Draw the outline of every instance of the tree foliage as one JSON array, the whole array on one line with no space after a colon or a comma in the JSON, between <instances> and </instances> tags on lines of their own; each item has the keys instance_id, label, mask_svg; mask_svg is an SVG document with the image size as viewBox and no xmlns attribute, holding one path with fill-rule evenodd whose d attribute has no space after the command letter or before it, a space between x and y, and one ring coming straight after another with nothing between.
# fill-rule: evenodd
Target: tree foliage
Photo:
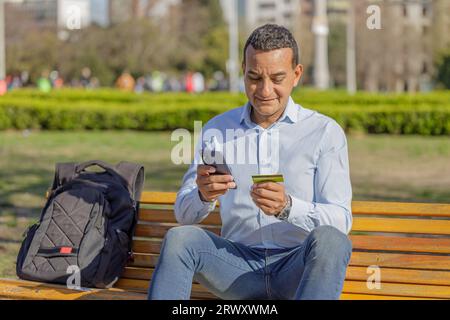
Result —
<instances>
[{"instance_id":1,"label":"tree foliage","mask_svg":"<svg viewBox=\"0 0 450 320\"><path fill-rule=\"evenodd\" d=\"M445 89L450 89L450 50L449 50L445 53L441 54L439 60L438 58L437 67L437 80L439 84L443 85Z\"/></svg>"},{"instance_id":2,"label":"tree foliage","mask_svg":"<svg viewBox=\"0 0 450 320\"><path fill-rule=\"evenodd\" d=\"M216 70L224 71L228 53L228 35L218 0L183 0L163 18L149 18L133 19L104 28L93 25L87 28L69 33L67 39L61 40L54 28L14 28L15 23L20 24L20 21L10 21L8 28L7 47L7 73L16 73L27 70L33 82L38 78L43 70L58 70L66 81L79 77L82 67L89 67L102 85L111 85L120 73L127 68L134 76L144 75L156 70L172 73L190 71L199 71L209 76Z\"/></svg>"}]
</instances>

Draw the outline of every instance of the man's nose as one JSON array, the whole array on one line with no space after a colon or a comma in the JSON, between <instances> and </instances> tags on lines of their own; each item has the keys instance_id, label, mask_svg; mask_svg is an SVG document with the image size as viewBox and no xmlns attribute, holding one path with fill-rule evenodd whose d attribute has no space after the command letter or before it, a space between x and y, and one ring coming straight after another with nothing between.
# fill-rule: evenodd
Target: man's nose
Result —
<instances>
[{"instance_id":1,"label":"man's nose","mask_svg":"<svg viewBox=\"0 0 450 320\"><path fill-rule=\"evenodd\" d=\"M268 79L266 79L262 81L261 82L259 90L259 95L263 98L269 98L271 95L273 90L271 81Z\"/></svg>"}]
</instances>

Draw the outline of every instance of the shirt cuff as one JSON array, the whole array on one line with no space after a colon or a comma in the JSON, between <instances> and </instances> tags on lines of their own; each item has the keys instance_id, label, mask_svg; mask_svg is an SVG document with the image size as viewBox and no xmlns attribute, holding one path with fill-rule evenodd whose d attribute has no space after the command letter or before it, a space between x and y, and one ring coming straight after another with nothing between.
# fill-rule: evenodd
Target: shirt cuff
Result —
<instances>
[{"instance_id":1,"label":"shirt cuff","mask_svg":"<svg viewBox=\"0 0 450 320\"><path fill-rule=\"evenodd\" d=\"M311 231L315 227L313 222L310 217L310 214L314 213L314 208L315 208L314 204L297 198L291 195L292 204L289 216L287 222L291 223L308 231Z\"/></svg>"}]
</instances>

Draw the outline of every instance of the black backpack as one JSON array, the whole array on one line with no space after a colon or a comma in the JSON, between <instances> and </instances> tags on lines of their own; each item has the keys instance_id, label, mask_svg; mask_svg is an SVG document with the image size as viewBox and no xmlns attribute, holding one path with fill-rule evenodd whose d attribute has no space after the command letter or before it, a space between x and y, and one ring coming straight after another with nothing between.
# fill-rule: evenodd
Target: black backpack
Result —
<instances>
[{"instance_id":1,"label":"black backpack","mask_svg":"<svg viewBox=\"0 0 450 320\"><path fill-rule=\"evenodd\" d=\"M114 167L102 161L95 160L82 163L57 163L54 181L48 196L46 204L42 211L39 222L28 229L17 258L16 272L19 278L27 280L65 284L74 271L79 271L78 275L81 282L78 286L83 287L109 288L118 280L126 264L132 257L131 241L137 221L138 205L144 181L144 168L140 165L123 161ZM105 170L101 172L86 171L86 169L94 164Z\"/></svg>"}]
</instances>

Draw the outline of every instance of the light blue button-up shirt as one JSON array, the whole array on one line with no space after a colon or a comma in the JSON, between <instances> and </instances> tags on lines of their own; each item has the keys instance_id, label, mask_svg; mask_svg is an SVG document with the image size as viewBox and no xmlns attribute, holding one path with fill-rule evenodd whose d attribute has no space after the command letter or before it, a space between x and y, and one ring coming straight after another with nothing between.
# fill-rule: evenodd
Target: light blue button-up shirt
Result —
<instances>
[{"instance_id":1,"label":"light blue button-up shirt","mask_svg":"<svg viewBox=\"0 0 450 320\"><path fill-rule=\"evenodd\" d=\"M251 107L249 103L241 107L228 111L213 118L205 124L196 147L194 161L190 166L183 179L182 186L178 193L174 209L177 221L181 224L195 224L201 222L216 207L216 202L203 202L200 198L196 181L197 164L203 163L200 150L213 138L216 148L222 151L237 185L237 189L230 189L223 195L219 197L222 226L221 235L228 239L251 247L268 248L288 248L300 245L314 228L323 225L331 225L348 235L352 225L351 203L352 193L349 171L347 140L344 132L337 122L326 116L298 105L290 98L282 116L269 127L265 129L252 122L250 115ZM250 190L253 183L251 176L257 174L275 174L282 173L286 192L291 196L292 206L289 217L286 221L281 221L274 217L267 215L255 205L250 195Z\"/></svg>"}]
</instances>

